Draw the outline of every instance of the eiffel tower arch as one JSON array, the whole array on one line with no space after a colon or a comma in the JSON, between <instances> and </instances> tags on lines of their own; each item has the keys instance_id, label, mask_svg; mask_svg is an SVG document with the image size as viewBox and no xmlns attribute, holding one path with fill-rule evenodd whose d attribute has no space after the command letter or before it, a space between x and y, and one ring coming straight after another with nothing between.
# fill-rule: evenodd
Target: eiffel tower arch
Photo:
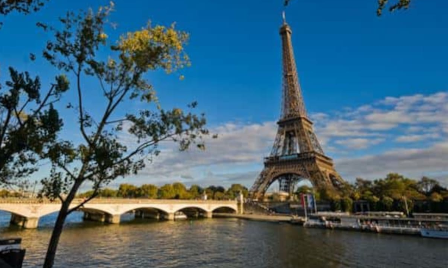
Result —
<instances>
[{"instance_id":1,"label":"eiffel tower arch","mask_svg":"<svg viewBox=\"0 0 448 268\"><path fill-rule=\"evenodd\" d=\"M316 189L330 189L337 190L344 182L340 175L336 171L332 159L325 154L314 132L312 121L308 118L297 73L291 38L292 31L289 25L284 21L280 29L280 33L282 42L283 74L282 106L281 117L278 123L278 131L270 155L264 159L264 168L254 183L250 190L251 197L254 199L262 198L271 184L278 181L280 185L280 190L292 194L295 186L301 179L308 179Z\"/></svg>"}]
</instances>

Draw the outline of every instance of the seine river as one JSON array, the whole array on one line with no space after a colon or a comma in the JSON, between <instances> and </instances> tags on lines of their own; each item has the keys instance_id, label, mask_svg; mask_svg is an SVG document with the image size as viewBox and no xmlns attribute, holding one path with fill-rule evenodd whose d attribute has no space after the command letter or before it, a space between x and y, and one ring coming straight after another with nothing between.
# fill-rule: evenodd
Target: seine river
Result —
<instances>
[{"instance_id":1,"label":"seine river","mask_svg":"<svg viewBox=\"0 0 448 268\"><path fill-rule=\"evenodd\" d=\"M122 216L123 222L117 226L91 222L82 222L81 213L71 215L61 239L55 267L158 267L162 268L175 267L221 267L225 268L242 267L396 267L415 267L448 268L448 241L407 236L389 235L315 229L308 229L293 225L229 219L218 219L188 220L172 222L165 221L135 220L129 215ZM34 230L21 230L15 227L8 227L9 214L0 213L0 237L23 237L22 246L27 249L24 267L39 267L42 263L55 215L51 215L41 219L39 228Z\"/></svg>"}]
</instances>

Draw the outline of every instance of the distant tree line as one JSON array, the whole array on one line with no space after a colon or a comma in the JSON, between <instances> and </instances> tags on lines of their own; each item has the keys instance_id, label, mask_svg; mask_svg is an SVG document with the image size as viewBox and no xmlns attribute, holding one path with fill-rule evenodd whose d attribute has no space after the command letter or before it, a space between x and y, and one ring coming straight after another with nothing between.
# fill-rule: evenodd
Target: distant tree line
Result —
<instances>
[{"instance_id":1,"label":"distant tree line","mask_svg":"<svg viewBox=\"0 0 448 268\"><path fill-rule=\"evenodd\" d=\"M401 211L406 212L406 204L408 212L442 212L448 210L448 190L440 184L437 180L426 177L423 177L419 180L410 179L396 173L390 173L385 178L374 180L368 180L359 178L352 184L345 184L342 188L341 192L337 192L325 190L316 192L316 199L320 201L327 201L331 202L333 209L336 210L351 212L353 208L353 203L357 201L365 201L369 204L370 210L377 211ZM305 186L297 188L296 194L312 192L312 188Z\"/></svg>"},{"instance_id":2,"label":"distant tree line","mask_svg":"<svg viewBox=\"0 0 448 268\"><path fill-rule=\"evenodd\" d=\"M10 191L5 189L1 189L0 192L0 198L18 198L22 197L22 193L21 193L17 191Z\"/></svg>"},{"instance_id":3,"label":"distant tree line","mask_svg":"<svg viewBox=\"0 0 448 268\"><path fill-rule=\"evenodd\" d=\"M233 184L227 189L221 186L211 186L204 188L198 185L193 185L188 188L183 184L179 182L171 184L166 184L160 187L152 184L144 184L140 186L136 186L132 184L120 184L118 190L107 188L101 190L98 195L99 197L110 198L138 198L161 199L201 199L205 192L207 199L221 200L235 199L241 191L245 198L248 196L248 189L240 184ZM91 190L80 194L77 197L84 198L92 195Z\"/></svg>"}]
</instances>

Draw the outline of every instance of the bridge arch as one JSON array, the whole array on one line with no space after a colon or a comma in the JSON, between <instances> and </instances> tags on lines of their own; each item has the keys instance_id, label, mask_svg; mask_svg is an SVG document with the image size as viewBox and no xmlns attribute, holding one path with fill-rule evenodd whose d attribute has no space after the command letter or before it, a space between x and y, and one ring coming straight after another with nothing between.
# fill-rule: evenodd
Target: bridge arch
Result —
<instances>
[{"instance_id":1,"label":"bridge arch","mask_svg":"<svg viewBox=\"0 0 448 268\"><path fill-rule=\"evenodd\" d=\"M0 207L0 211L6 212L11 214L12 215L17 215L23 217L27 217L27 213L10 208L4 208Z\"/></svg>"},{"instance_id":2,"label":"bridge arch","mask_svg":"<svg viewBox=\"0 0 448 268\"><path fill-rule=\"evenodd\" d=\"M185 206L176 207L174 212L178 212L186 209L196 209L200 211L206 212L210 212L210 209L205 207L206 206L194 205L183 205Z\"/></svg>"},{"instance_id":3,"label":"bridge arch","mask_svg":"<svg viewBox=\"0 0 448 268\"><path fill-rule=\"evenodd\" d=\"M128 210L121 213L121 215L124 215L125 213L134 212L135 218L148 219L169 219L169 214L170 214L167 210L162 208L158 206L146 205L140 205L130 208L128 208Z\"/></svg>"},{"instance_id":4,"label":"bridge arch","mask_svg":"<svg viewBox=\"0 0 448 268\"><path fill-rule=\"evenodd\" d=\"M236 208L229 206L223 205L225 206L218 206L214 208L212 212L215 213L238 213L238 210Z\"/></svg>"},{"instance_id":5,"label":"bridge arch","mask_svg":"<svg viewBox=\"0 0 448 268\"><path fill-rule=\"evenodd\" d=\"M184 206L179 206L174 209L175 211L174 210L175 219L177 219L177 217L197 218L202 217L211 217L211 213L212 213L209 207L205 205L182 205Z\"/></svg>"},{"instance_id":6,"label":"bridge arch","mask_svg":"<svg viewBox=\"0 0 448 268\"><path fill-rule=\"evenodd\" d=\"M166 207L158 205L146 204L136 204L134 205L127 205L122 207L124 208L120 210L116 213L119 214L124 214L132 211L141 210L146 210L144 209L150 210L154 210L167 214L168 214L172 211L169 211Z\"/></svg>"}]
</instances>

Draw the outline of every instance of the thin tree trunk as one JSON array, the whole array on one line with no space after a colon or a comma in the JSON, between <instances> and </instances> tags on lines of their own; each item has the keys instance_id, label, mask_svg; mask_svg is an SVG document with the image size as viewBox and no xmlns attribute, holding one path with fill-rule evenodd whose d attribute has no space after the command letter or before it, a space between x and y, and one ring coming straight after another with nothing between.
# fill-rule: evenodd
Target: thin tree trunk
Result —
<instances>
[{"instance_id":1,"label":"thin tree trunk","mask_svg":"<svg viewBox=\"0 0 448 268\"><path fill-rule=\"evenodd\" d=\"M62 233L65 221L68 215L70 205L75 197L76 193L81 185L83 181L79 179L73 186L65 200L62 203L61 210L59 211L57 219L55 224L47 251L45 260L43 268L53 268L56 253L60 237Z\"/></svg>"},{"instance_id":2,"label":"thin tree trunk","mask_svg":"<svg viewBox=\"0 0 448 268\"><path fill-rule=\"evenodd\" d=\"M67 214L71 201L65 200L62 204L61 209L58 214L58 215L52 234L47 251L45 261L43 267L44 268L53 268L56 253L60 237L62 233Z\"/></svg>"}]
</instances>

